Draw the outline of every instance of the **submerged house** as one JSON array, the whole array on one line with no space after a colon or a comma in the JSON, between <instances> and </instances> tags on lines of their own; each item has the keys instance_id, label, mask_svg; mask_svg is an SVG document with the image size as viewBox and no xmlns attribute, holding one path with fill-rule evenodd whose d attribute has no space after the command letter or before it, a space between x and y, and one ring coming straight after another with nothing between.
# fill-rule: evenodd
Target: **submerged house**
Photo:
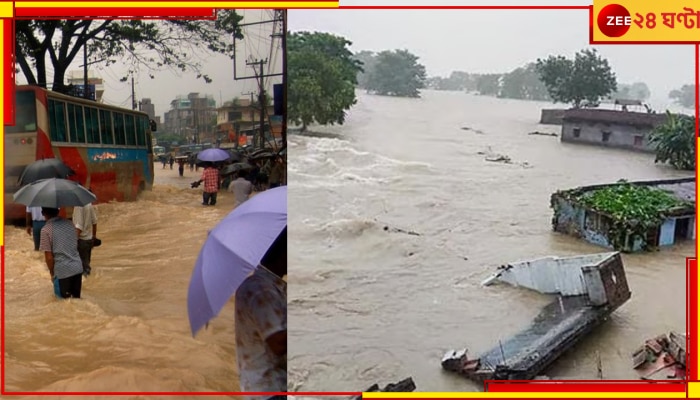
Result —
<instances>
[{"instance_id":1,"label":"submerged house","mask_svg":"<svg viewBox=\"0 0 700 400\"><path fill-rule=\"evenodd\" d=\"M627 252L633 252L652 249L662 246L672 245L683 240L692 240L696 239L695 207L696 185L695 178L678 179L638 182L620 182L613 184L589 186L556 192L551 197L551 206L554 210L552 225L554 231L571 235L601 246Z\"/></svg>"},{"instance_id":2,"label":"submerged house","mask_svg":"<svg viewBox=\"0 0 700 400\"><path fill-rule=\"evenodd\" d=\"M659 114L644 112L636 112L601 109L570 109L563 113L562 119L561 142L575 142L610 147L623 148L647 152L651 152L655 150L653 145L649 143L649 135L654 128L665 123L667 118L666 114Z\"/></svg>"}]
</instances>

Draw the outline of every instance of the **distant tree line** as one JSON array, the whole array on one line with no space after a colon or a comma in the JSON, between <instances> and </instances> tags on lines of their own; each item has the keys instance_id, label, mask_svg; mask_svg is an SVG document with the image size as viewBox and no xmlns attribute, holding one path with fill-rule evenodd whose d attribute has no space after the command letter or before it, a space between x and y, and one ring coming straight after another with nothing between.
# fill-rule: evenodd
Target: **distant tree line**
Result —
<instances>
[{"instance_id":1,"label":"distant tree line","mask_svg":"<svg viewBox=\"0 0 700 400\"><path fill-rule=\"evenodd\" d=\"M478 93L482 95L527 100L551 100L546 88L540 79L533 62L521 67L517 68L507 73L494 73L482 74L459 71L452 72L449 77L430 77L427 83L429 88L436 90L463 91Z\"/></svg>"},{"instance_id":2,"label":"distant tree line","mask_svg":"<svg viewBox=\"0 0 700 400\"><path fill-rule=\"evenodd\" d=\"M427 80L427 87L436 90L464 91L477 93L483 95L504 98L571 103L575 106L594 106L603 101L620 99L646 101L650 96L650 90L644 82L637 82L630 84L618 84L606 60L599 57L593 50L583 50L572 61L561 56L553 56L530 63L506 73L477 74L460 71L453 71L449 77L432 77Z\"/></svg>"}]
</instances>

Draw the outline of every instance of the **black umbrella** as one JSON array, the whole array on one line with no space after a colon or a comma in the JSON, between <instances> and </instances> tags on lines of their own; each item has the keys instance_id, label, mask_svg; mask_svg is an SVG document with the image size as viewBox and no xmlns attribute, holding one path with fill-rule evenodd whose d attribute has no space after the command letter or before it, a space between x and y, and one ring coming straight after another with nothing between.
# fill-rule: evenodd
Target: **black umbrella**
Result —
<instances>
[{"instance_id":1,"label":"black umbrella","mask_svg":"<svg viewBox=\"0 0 700 400\"><path fill-rule=\"evenodd\" d=\"M242 160L243 158L243 156L238 152L234 150L230 150L228 151L231 157L230 160L233 162L238 162Z\"/></svg>"},{"instance_id":2,"label":"black umbrella","mask_svg":"<svg viewBox=\"0 0 700 400\"><path fill-rule=\"evenodd\" d=\"M257 159L272 158L276 156L276 154L272 152L265 150L266 151L256 152L254 153L249 156L249 159Z\"/></svg>"},{"instance_id":3,"label":"black umbrella","mask_svg":"<svg viewBox=\"0 0 700 400\"><path fill-rule=\"evenodd\" d=\"M22 186L43 179L58 178L63 179L76 173L60 160L53 158L49 158L36 161L28 165L23 171L18 180L19 185Z\"/></svg>"},{"instance_id":4,"label":"black umbrella","mask_svg":"<svg viewBox=\"0 0 700 400\"><path fill-rule=\"evenodd\" d=\"M231 175L231 174L246 170L252 170L253 166L247 163L236 163L225 166L220 172L220 175L223 176Z\"/></svg>"},{"instance_id":5,"label":"black umbrella","mask_svg":"<svg viewBox=\"0 0 700 400\"><path fill-rule=\"evenodd\" d=\"M75 182L64 179L51 178L33 182L19 189L13 196L13 200L17 203L23 204L29 207L45 207L58 208L72 206L83 206L89 203L96 201L96 197L87 189Z\"/></svg>"},{"instance_id":6,"label":"black umbrella","mask_svg":"<svg viewBox=\"0 0 700 400\"><path fill-rule=\"evenodd\" d=\"M252 157L259 158L263 157L267 157L274 154L271 149L264 148L263 149L259 149L251 152L250 155Z\"/></svg>"}]
</instances>

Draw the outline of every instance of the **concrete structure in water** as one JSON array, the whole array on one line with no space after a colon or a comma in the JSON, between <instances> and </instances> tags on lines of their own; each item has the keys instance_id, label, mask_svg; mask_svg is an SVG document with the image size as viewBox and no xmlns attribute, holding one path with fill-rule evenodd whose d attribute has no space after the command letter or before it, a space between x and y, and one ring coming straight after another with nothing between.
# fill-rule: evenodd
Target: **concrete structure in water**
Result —
<instances>
[{"instance_id":1,"label":"concrete structure in water","mask_svg":"<svg viewBox=\"0 0 700 400\"><path fill-rule=\"evenodd\" d=\"M548 257L511 263L503 266L493 275L481 284L487 286L498 280L516 286L531 289L541 293L556 296L535 318L530 325L514 335L499 341L494 347L472 359L467 349L451 350L446 353L441 362L443 368L478 382L489 380L533 380L559 357L597 327L606 321L610 314L630 299L631 295L627 282L622 259L617 252L566 257Z\"/></svg>"},{"instance_id":2,"label":"concrete structure in water","mask_svg":"<svg viewBox=\"0 0 700 400\"><path fill-rule=\"evenodd\" d=\"M678 207L664 211L665 218L660 225L652 227L644 238L626 238L622 251L635 252L648 248L672 245L683 240L696 240L695 204L696 185L695 178L639 182L629 182L634 185L645 186L665 191L678 199L689 203L688 207ZM600 212L589 209L580 203L577 198L588 192L622 184L622 183L590 186L554 193L551 197L551 205L554 210L554 216L552 222L554 231L567 234L581 238L591 243L613 249L613 242L609 236L610 228L615 221L613 217Z\"/></svg>"},{"instance_id":3,"label":"concrete structure in water","mask_svg":"<svg viewBox=\"0 0 700 400\"><path fill-rule=\"evenodd\" d=\"M623 148L646 152L654 152L655 148L649 141L649 135L654 128L665 123L667 118L665 114L660 114L598 109L571 109L564 112L562 119L561 141L582 143L608 147Z\"/></svg>"}]
</instances>

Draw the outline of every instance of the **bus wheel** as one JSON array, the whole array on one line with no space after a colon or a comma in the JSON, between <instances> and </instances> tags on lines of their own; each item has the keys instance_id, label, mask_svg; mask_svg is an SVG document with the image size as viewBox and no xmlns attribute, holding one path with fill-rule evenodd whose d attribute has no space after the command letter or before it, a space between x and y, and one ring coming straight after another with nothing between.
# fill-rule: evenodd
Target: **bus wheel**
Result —
<instances>
[{"instance_id":1,"label":"bus wheel","mask_svg":"<svg viewBox=\"0 0 700 400\"><path fill-rule=\"evenodd\" d=\"M137 195L138 196L145 191L145 182L143 181L141 181L138 188Z\"/></svg>"}]
</instances>

